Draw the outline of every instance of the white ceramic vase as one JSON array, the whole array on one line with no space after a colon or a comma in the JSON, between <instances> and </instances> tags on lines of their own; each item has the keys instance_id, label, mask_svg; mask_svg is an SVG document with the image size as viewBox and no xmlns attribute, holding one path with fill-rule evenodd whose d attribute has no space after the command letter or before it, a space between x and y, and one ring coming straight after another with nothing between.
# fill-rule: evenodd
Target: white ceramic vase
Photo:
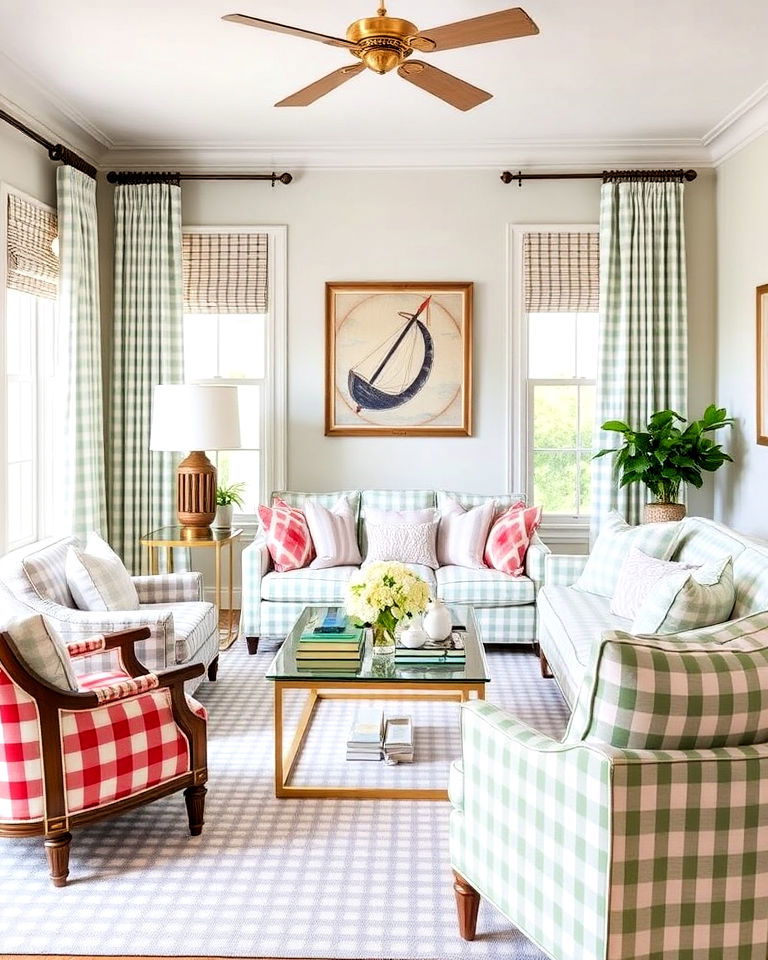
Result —
<instances>
[{"instance_id":1,"label":"white ceramic vase","mask_svg":"<svg viewBox=\"0 0 768 960\"><path fill-rule=\"evenodd\" d=\"M417 649L423 647L428 638L427 633L418 621L413 621L400 632L399 639L400 643L405 647L411 649Z\"/></svg>"},{"instance_id":2,"label":"white ceramic vase","mask_svg":"<svg viewBox=\"0 0 768 960\"><path fill-rule=\"evenodd\" d=\"M233 508L233 504L217 505L213 527L219 529L230 529L232 525Z\"/></svg>"},{"instance_id":3,"label":"white ceramic vase","mask_svg":"<svg viewBox=\"0 0 768 960\"><path fill-rule=\"evenodd\" d=\"M447 638L451 632L452 628L452 618L450 612L439 598L432 598L430 602L429 610L424 618L423 626L430 640L443 640Z\"/></svg>"}]
</instances>

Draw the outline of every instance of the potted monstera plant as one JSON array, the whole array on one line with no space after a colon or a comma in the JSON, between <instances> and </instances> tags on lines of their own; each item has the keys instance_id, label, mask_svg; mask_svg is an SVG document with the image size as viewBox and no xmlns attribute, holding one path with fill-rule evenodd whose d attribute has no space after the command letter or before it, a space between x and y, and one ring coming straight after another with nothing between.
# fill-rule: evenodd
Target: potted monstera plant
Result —
<instances>
[{"instance_id":1,"label":"potted monstera plant","mask_svg":"<svg viewBox=\"0 0 768 960\"><path fill-rule=\"evenodd\" d=\"M678 501L681 484L689 484L699 489L703 484L702 472L714 472L726 461L732 462L732 458L711 438L710 434L733 423L726 410L711 403L699 420L688 421L673 410L661 410L653 414L644 430L636 430L620 420L608 421L601 426L603 430L620 433L624 440L622 447L599 450L595 457L615 454L615 468L621 488L633 483L643 483L655 499L645 505L644 522L653 522L683 519L686 506Z\"/></svg>"}]
</instances>

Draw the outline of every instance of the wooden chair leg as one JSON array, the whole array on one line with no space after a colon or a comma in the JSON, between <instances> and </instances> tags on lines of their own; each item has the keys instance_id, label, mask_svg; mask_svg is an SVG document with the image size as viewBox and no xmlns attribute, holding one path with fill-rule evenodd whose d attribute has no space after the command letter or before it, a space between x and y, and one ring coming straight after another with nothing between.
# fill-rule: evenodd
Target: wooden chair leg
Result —
<instances>
[{"instance_id":1,"label":"wooden chair leg","mask_svg":"<svg viewBox=\"0 0 768 960\"><path fill-rule=\"evenodd\" d=\"M539 651L539 655L541 672L542 677L547 678L552 678L553 674L549 665L546 657L540 647Z\"/></svg>"},{"instance_id":2,"label":"wooden chair leg","mask_svg":"<svg viewBox=\"0 0 768 960\"><path fill-rule=\"evenodd\" d=\"M249 655L255 655L258 650L258 646L259 638L257 637L248 636L246 638Z\"/></svg>"},{"instance_id":3,"label":"wooden chair leg","mask_svg":"<svg viewBox=\"0 0 768 960\"><path fill-rule=\"evenodd\" d=\"M217 655L210 663L207 669L207 676L209 681L214 681L217 679L219 664L219 656Z\"/></svg>"},{"instance_id":4,"label":"wooden chair leg","mask_svg":"<svg viewBox=\"0 0 768 960\"><path fill-rule=\"evenodd\" d=\"M67 832L44 838L44 846L49 867L50 877L55 887L65 887L69 871L68 867L70 847L72 835Z\"/></svg>"},{"instance_id":5,"label":"wooden chair leg","mask_svg":"<svg viewBox=\"0 0 768 960\"><path fill-rule=\"evenodd\" d=\"M460 934L463 939L471 941L475 938L478 913L480 902L480 895L458 872L454 871L454 887Z\"/></svg>"},{"instance_id":6,"label":"wooden chair leg","mask_svg":"<svg viewBox=\"0 0 768 960\"><path fill-rule=\"evenodd\" d=\"M201 834L204 823L204 814L205 798L207 791L206 786L198 785L185 788L184 795L188 817L190 833L193 837Z\"/></svg>"}]
</instances>

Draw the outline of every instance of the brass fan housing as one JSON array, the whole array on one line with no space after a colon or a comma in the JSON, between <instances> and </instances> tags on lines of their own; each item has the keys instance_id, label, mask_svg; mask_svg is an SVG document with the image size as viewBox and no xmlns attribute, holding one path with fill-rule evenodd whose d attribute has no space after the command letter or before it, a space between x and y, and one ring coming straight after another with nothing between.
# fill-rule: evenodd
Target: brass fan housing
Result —
<instances>
[{"instance_id":1,"label":"brass fan housing","mask_svg":"<svg viewBox=\"0 0 768 960\"><path fill-rule=\"evenodd\" d=\"M351 24L346 32L346 39L357 46L352 52L363 61L367 67L380 74L384 74L399 66L413 51L406 39L418 33L418 26L403 19L386 16L377 16L358 20Z\"/></svg>"}]
</instances>

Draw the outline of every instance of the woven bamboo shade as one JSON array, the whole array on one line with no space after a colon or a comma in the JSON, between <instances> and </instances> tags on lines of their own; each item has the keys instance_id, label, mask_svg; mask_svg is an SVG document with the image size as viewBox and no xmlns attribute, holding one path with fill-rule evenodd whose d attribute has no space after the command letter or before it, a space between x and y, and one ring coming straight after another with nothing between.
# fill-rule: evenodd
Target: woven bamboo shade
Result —
<instances>
[{"instance_id":1,"label":"woven bamboo shade","mask_svg":"<svg viewBox=\"0 0 768 960\"><path fill-rule=\"evenodd\" d=\"M7 243L8 271L7 286L12 289L55 300L58 293L59 262L51 247L58 233L57 216L49 211L14 194L9 194L7 213Z\"/></svg>"},{"instance_id":2,"label":"woven bamboo shade","mask_svg":"<svg viewBox=\"0 0 768 960\"><path fill-rule=\"evenodd\" d=\"M184 286L184 312L189 313L264 313L268 310L268 235L256 233L184 233L182 238Z\"/></svg>"},{"instance_id":3,"label":"woven bamboo shade","mask_svg":"<svg viewBox=\"0 0 768 960\"><path fill-rule=\"evenodd\" d=\"M597 312L599 300L599 238L596 232L543 232L525 234L523 240L525 308L527 312Z\"/></svg>"}]
</instances>

